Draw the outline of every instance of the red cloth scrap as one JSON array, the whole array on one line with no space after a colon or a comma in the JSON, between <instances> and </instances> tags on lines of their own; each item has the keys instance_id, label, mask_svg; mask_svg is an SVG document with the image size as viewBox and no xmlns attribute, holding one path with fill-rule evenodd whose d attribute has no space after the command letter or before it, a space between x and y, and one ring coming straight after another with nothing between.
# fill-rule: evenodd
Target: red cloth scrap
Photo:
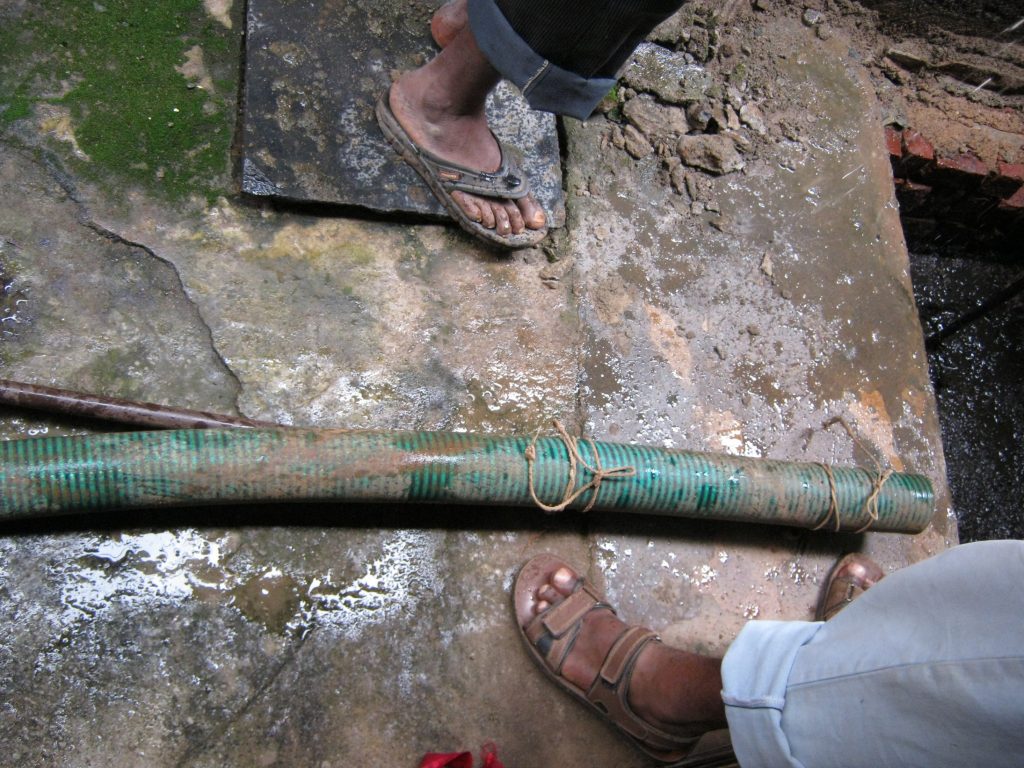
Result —
<instances>
[{"instance_id":1,"label":"red cloth scrap","mask_svg":"<svg viewBox=\"0 0 1024 768\"><path fill-rule=\"evenodd\" d=\"M461 752L459 753L426 753L418 768L473 768L473 757L471 752ZM492 744L485 744L481 752L482 761L481 768L505 768L497 756L497 747Z\"/></svg>"}]
</instances>

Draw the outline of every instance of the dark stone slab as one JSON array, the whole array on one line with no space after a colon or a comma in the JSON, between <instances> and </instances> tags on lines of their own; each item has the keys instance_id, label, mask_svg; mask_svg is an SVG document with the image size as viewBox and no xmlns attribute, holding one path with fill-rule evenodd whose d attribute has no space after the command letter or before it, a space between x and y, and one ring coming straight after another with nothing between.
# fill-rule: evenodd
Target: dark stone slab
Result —
<instances>
[{"instance_id":1,"label":"dark stone slab","mask_svg":"<svg viewBox=\"0 0 1024 768\"><path fill-rule=\"evenodd\" d=\"M244 134L242 187L246 193L300 201L354 205L385 212L399 211L438 216L446 214L416 173L398 159L381 134L374 118L374 104L395 73L420 65L437 51L429 36L429 19L438 3L415 0L388 0L376 3L356 3L349 0L300 1L296 0L249 0L247 15ZM488 112L494 132L503 140L522 148L535 192L557 226L564 222L559 146L553 115L533 112L515 89L503 83L490 100Z\"/></svg>"}]
</instances>

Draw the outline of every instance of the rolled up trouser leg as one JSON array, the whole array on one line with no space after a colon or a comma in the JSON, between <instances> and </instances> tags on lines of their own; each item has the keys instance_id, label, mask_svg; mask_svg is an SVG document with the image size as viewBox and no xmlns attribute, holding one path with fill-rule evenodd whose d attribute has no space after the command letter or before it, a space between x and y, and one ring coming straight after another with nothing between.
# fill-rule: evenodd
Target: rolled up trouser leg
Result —
<instances>
[{"instance_id":1,"label":"rolled up trouser leg","mask_svg":"<svg viewBox=\"0 0 1024 768\"><path fill-rule=\"evenodd\" d=\"M790 766L817 768L844 766L958 767L973 765L1018 767L1024 751L1024 560L1024 541L997 541L963 545L886 577L828 622L749 622L723 659L723 695L735 750L743 768Z\"/></svg>"},{"instance_id":2,"label":"rolled up trouser leg","mask_svg":"<svg viewBox=\"0 0 1024 768\"><path fill-rule=\"evenodd\" d=\"M533 108L585 120L615 83L616 74L637 46L652 29L682 6L684 0L546 0L540 3L523 0L468 0L470 24L480 48L503 77L518 86Z\"/></svg>"}]
</instances>

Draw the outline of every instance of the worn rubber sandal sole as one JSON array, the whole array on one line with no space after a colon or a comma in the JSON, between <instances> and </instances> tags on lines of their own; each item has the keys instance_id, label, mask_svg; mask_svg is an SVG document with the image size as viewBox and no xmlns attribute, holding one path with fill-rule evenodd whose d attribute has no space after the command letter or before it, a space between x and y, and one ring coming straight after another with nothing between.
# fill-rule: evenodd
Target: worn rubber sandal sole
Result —
<instances>
[{"instance_id":1,"label":"worn rubber sandal sole","mask_svg":"<svg viewBox=\"0 0 1024 768\"><path fill-rule=\"evenodd\" d=\"M535 603L536 588L547 581L550 576L562 566L577 572L561 559L549 554L542 554L533 558L522 566L515 580L513 591L513 607L517 628L529 652L548 678L556 685L590 710L601 715L605 721L612 724L637 747L649 756L661 762L671 764L672 768L730 768L738 765L729 738L728 729L710 731L698 737L689 738L679 737L680 749L671 751L653 749L627 731L611 716L588 699L587 692L567 680L551 668L537 647L528 638L523 621L532 615L532 608Z\"/></svg>"},{"instance_id":2,"label":"worn rubber sandal sole","mask_svg":"<svg viewBox=\"0 0 1024 768\"><path fill-rule=\"evenodd\" d=\"M427 164L423 162L416 145L395 117L389 105L389 90L385 90L377 102L375 112L378 123L385 137L401 158L419 174L451 217L465 231L488 244L511 250L532 247L538 244L547 237L548 229L528 230L520 234L501 235L494 230L488 228L470 218L459 206L448 191Z\"/></svg>"}]
</instances>

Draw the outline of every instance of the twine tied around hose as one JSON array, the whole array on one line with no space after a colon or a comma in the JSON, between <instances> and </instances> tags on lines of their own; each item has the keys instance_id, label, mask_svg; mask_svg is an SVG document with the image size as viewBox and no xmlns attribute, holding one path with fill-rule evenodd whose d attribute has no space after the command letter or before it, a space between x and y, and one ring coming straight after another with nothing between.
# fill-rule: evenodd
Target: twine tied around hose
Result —
<instances>
[{"instance_id":1,"label":"twine tied around hose","mask_svg":"<svg viewBox=\"0 0 1024 768\"><path fill-rule=\"evenodd\" d=\"M841 425L854 442L858 446L871 458L875 465L876 472L872 480L872 490L865 501L863 509L867 512L869 519L865 525L854 532L858 534L867 532L879 519L878 500L884 485L894 473L893 469L884 468L874 455L854 433L847 421L841 415L825 423L824 428L827 429L837 423ZM830 466L822 462L817 465L824 470L829 483L830 497L830 503L828 511L822 521L810 530L820 530L834 518L836 532L841 531L841 523L835 477Z\"/></svg>"},{"instance_id":2,"label":"twine tied around hose","mask_svg":"<svg viewBox=\"0 0 1024 768\"><path fill-rule=\"evenodd\" d=\"M540 433L539 428L524 453L528 471L528 487L531 498L540 509L549 514L561 512L587 492L593 491L591 498L582 510L583 513L589 512L595 504L600 486L604 480L622 479L636 476L636 468L632 466L618 466L604 469L594 441L589 438L580 438L589 443L593 465L583 458L579 451L579 439L569 434L559 420L553 420L552 424L567 449L569 460L569 476L562 500L558 504L549 505L541 501L536 494L534 475L534 468L537 458L536 443ZM592 475L590 480L579 487L575 487L580 466Z\"/></svg>"}]
</instances>

